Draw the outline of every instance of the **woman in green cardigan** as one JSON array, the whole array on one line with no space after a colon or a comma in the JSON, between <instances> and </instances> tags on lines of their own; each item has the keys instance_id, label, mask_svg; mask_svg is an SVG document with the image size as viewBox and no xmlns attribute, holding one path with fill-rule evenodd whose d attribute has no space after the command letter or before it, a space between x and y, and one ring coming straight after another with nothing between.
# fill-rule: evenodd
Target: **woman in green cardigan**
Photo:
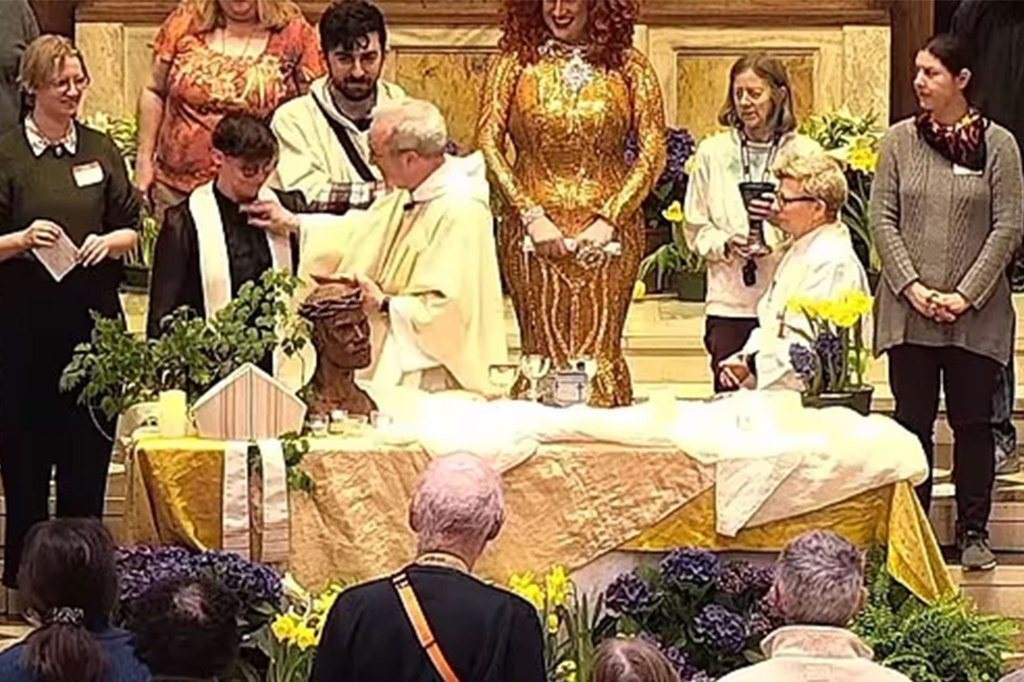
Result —
<instances>
[{"instance_id":1,"label":"woman in green cardigan","mask_svg":"<svg viewBox=\"0 0 1024 682\"><path fill-rule=\"evenodd\" d=\"M51 473L56 469L57 516L101 518L111 446L93 422L102 418L76 403L75 396L59 392L59 374L70 360L75 345L88 340L92 329L90 310L112 317L120 314L118 287L122 274L121 256L136 246L141 207L128 180L125 165L111 139L75 121L89 80L81 54L66 37L43 35L28 46L21 63L18 81L33 105L23 124L0 137L0 470L6 503L3 584L14 588L25 534L32 525L47 518ZM59 282L42 263L61 246L66 234L75 265Z\"/></svg>"}]
</instances>

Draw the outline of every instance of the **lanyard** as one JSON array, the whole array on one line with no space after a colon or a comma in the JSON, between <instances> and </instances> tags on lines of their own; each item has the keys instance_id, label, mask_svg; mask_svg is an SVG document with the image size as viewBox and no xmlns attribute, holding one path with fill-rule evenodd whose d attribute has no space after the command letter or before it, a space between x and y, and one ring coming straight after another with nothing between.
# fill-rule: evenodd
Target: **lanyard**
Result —
<instances>
[{"instance_id":1,"label":"lanyard","mask_svg":"<svg viewBox=\"0 0 1024 682\"><path fill-rule=\"evenodd\" d=\"M741 143L741 159L743 170L743 178L744 182L751 182L751 161L750 156L749 141L745 133L740 131ZM766 163L762 172L761 182L767 182L770 172L771 166L777 153L779 145L779 135L774 135L770 146Z\"/></svg>"}]
</instances>

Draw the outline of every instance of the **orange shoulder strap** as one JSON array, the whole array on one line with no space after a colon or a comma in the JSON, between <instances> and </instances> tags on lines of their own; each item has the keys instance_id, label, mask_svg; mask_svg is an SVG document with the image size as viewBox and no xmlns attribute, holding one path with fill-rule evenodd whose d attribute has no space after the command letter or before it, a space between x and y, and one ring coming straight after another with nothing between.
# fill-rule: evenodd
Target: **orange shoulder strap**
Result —
<instances>
[{"instance_id":1,"label":"orange shoulder strap","mask_svg":"<svg viewBox=\"0 0 1024 682\"><path fill-rule=\"evenodd\" d=\"M421 645L444 682L459 682L459 678L455 674L444 655L433 633L421 607L420 603L405 573L392 577L393 584L403 605L407 618L415 631Z\"/></svg>"}]
</instances>

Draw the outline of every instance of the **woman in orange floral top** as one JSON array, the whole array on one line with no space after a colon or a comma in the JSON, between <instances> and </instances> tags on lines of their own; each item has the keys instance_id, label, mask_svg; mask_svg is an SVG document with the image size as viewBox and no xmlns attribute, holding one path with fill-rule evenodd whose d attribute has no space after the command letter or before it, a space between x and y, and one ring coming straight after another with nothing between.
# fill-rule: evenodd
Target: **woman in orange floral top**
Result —
<instances>
[{"instance_id":1,"label":"woman in orange floral top","mask_svg":"<svg viewBox=\"0 0 1024 682\"><path fill-rule=\"evenodd\" d=\"M162 221L164 210L182 201L195 187L211 180L216 175L211 156L211 132L225 113L242 112L268 118L280 104L307 91L310 82L325 72L316 32L291 0L184 0L165 20L156 39L154 64L150 80L139 99L139 146L136 184Z\"/></svg>"}]
</instances>

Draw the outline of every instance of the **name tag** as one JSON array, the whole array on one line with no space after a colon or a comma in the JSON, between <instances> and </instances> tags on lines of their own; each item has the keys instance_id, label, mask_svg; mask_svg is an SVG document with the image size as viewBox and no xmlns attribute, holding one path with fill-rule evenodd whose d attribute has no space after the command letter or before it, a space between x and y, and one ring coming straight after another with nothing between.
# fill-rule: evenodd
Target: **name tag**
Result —
<instances>
[{"instance_id":1,"label":"name tag","mask_svg":"<svg viewBox=\"0 0 1024 682\"><path fill-rule=\"evenodd\" d=\"M72 167L72 172L76 185L81 188L97 184L103 181L104 177L103 169L98 161L93 161Z\"/></svg>"},{"instance_id":2,"label":"name tag","mask_svg":"<svg viewBox=\"0 0 1024 682\"><path fill-rule=\"evenodd\" d=\"M979 176L983 175L984 170L974 170L961 166L957 164L953 164L953 171L955 176Z\"/></svg>"}]
</instances>

